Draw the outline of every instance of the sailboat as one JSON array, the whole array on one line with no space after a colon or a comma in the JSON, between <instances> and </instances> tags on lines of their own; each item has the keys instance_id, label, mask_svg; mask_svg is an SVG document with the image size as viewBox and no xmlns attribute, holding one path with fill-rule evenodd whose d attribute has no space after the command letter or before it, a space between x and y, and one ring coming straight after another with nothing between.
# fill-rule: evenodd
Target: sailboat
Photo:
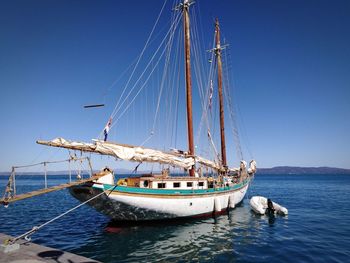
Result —
<instances>
[{"instance_id":1,"label":"sailboat","mask_svg":"<svg viewBox=\"0 0 350 263\"><path fill-rule=\"evenodd\" d=\"M190 14L189 10L193 2L188 0L184 0L177 8L182 14L184 34L184 42L187 128L188 150L173 149L169 151L155 149L142 146L117 143L100 139L88 143L57 138L49 141L41 140L37 141L38 144L68 149L86 153L92 153L111 156L119 160L141 163L151 163L160 164L167 167L157 173L147 173L136 176L131 176L115 180L114 172L107 168L80 184L74 184L69 189L70 193L79 200L86 203L114 220L127 221L160 220L209 216L226 212L241 203L246 194L251 181L256 171L256 163L253 159L248 166L245 161L240 161L239 167L235 168L229 167L227 162L226 151L224 113L224 101L222 85L222 62L221 55L222 47L220 41L220 27L217 19L215 23L215 47L212 51L216 57L218 76L218 90L220 121L220 130L221 152L219 160L209 159L196 154L193 135L191 64ZM170 168L175 167L184 170L185 174L172 174ZM207 169L214 173L206 173Z\"/></svg>"}]
</instances>

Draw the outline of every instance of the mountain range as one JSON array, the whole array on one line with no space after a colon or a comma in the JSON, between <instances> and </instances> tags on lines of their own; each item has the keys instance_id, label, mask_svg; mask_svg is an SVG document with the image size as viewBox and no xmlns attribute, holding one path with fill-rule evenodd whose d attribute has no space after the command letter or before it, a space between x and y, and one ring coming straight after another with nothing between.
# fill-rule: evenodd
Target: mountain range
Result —
<instances>
[{"instance_id":1,"label":"mountain range","mask_svg":"<svg viewBox=\"0 0 350 263\"><path fill-rule=\"evenodd\" d=\"M285 166L276 166L278 167L268 168L261 168L257 170L257 174L350 174L350 169L337 168L331 167L305 167Z\"/></svg>"}]
</instances>

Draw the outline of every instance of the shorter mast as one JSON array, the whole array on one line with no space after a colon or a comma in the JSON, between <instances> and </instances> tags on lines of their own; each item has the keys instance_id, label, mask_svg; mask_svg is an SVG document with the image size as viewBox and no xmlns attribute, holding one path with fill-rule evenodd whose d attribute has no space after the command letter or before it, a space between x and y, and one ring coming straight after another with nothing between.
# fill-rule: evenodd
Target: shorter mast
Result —
<instances>
[{"instance_id":1,"label":"shorter mast","mask_svg":"<svg viewBox=\"0 0 350 263\"><path fill-rule=\"evenodd\" d=\"M221 151L222 165L225 169L226 170L227 169L226 150L225 136L224 117L224 106L223 101L222 80L222 66L221 55L220 34L219 22L217 18L216 20L215 27L216 39L216 43L215 54L217 59L218 73L218 88L219 98L220 120L220 124L221 146Z\"/></svg>"}]
</instances>

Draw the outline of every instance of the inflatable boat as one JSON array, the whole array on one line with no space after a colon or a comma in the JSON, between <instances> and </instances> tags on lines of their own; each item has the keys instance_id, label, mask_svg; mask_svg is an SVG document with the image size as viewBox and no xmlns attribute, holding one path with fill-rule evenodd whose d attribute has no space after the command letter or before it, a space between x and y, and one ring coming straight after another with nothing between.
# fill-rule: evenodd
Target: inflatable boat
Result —
<instances>
[{"instance_id":1,"label":"inflatable boat","mask_svg":"<svg viewBox=\"0 0 350 263\"><path fill-rule=\"evenodd\" d=\"M253 211L258 214L263 215L268 212L272 213L270 212L276 213L282 215L286 215L288 214L288 210L284 207L280 205L277 203L271 201L271 200L261 196L255 196L250 199L250 205Z\"/></svg>"}]
</instances>

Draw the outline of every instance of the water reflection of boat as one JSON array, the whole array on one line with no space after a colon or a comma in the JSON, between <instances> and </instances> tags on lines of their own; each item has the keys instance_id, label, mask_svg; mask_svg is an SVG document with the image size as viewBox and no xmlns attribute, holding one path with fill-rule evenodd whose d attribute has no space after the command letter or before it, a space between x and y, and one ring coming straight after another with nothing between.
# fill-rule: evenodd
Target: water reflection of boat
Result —
<instances>
[{"instance_id":1,"label":"water reflection of boat","mask_svg":"<svg viewBox=\"0 0 350 263\"><path fill-rule=\"evenodd\" d=\"M256 223L254 218L251 217L249 208L246 206L239 206L232 212L219 217L199 220L168 221L164 222L120 223L111 221L106 227L107 231L91 238L87 245L78 249L81 251L92 251L97 249L102 256L99 260L111 262L113 261L124 262L138 262L144 260L149 262L160 261L172 262L180 259L185 262L194 261L209 261L217 255L223 255L227 253L233 259L235 248L238 244L254 242L256 237L251 234L259 234L252 231L251 225Z\"/></svg>"}]
</instances>

